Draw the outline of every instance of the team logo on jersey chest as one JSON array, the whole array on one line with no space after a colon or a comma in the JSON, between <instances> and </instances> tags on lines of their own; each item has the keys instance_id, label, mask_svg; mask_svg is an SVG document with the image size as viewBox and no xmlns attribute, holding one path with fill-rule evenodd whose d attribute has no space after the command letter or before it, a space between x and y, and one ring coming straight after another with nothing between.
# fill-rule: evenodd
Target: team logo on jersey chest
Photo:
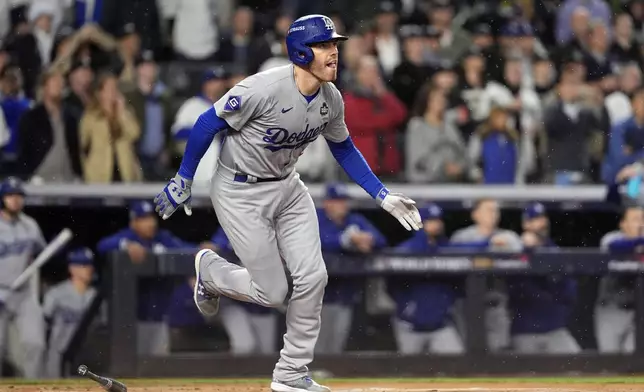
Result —
<instances>
[{"instance_id":1,"label":"team logo on jersey chest","mask_svg":"<svg viewBox=\"0 0 644 392\"><path fill-rule=\"evenodd\" d=\"M320 110L320 114L324 116L328 114L329 113L329 109L326 102L324 102L321 107Z\"/></svg>"},{"instance_id":2,"label":"team logo on jersey chest","mask_svg":"<svg viewBox=\"0 0 644 392\"><path fill-rule=\"evenodd\" d=\"M305 130L300 132L290 132L286 129L282 128L270 128L266 130L265 135L262 140L269 144L263 147L273 152L285 149L296 149L312 142L324 131L328 123L326 122L317 127L311 128L307 123Z\"/></svg>"}]
</instances>

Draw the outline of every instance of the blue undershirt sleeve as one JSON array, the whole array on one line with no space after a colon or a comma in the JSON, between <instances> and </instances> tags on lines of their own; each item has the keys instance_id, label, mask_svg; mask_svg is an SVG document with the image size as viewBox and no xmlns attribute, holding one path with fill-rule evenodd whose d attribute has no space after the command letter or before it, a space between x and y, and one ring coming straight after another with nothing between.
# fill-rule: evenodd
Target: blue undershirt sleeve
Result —
<instances>
[{"instance_id":1,"label":"blue undershirt sleeve","mask_svg":"<svg viewBox=\"0 0 644 392\"><path fill-rule=\"evenodd\" d=\"M350 137L346 137L348 138L341 142L335 142L327 140L328 145L332 154L336 160L354 182L360 186L370 195L375 199L384 199L389 192L383 184L373 172L358 149L354 145Z\"/></svg>"},{"instance_id":2,"label":"blue undershirt sleeve","mask_svg":"<svg viewBox=\"0 0 644 392\"><path fill-rule=\"evenodd\" d=\"M194 126L190 132L187 142L183 159L178 173L181 177L192 180L194 176L200 161L212 142L217 133L229 127L225 120L218 117L214 107L212 107L200 115Z\"/></svg>"}]
</instances>

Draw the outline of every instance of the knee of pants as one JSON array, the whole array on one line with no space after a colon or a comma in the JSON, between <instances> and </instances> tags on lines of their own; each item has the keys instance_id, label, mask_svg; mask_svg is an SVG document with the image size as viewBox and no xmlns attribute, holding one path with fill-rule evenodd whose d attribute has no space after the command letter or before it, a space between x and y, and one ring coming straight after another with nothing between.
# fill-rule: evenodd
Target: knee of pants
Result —
<instances>
[{"instance_id":1,"label":"knee of pants","mask_svg":"<svg viewBox=\"0 0 644 392\"><path fill-rule=\"evenodd\" d=\"M271 287L265 288L261 291L260 296L266 306L271 307L278 307L283 305L285 300L288 293L288 284L285 282L282 283L280 282Z\"/></svg>"},{"instance_id":2,"label":"knee of pants","mask_svg":"<svg viewBox=\"0 0 644 392\"><path fill-rule=\"evenodd\" d=\"M294 291L296 287L300 292L304 291L308 292L313 291L323 291L327 284L328 280L328 276L326 268L324 266L314 272L309 273L299 278L297 282L294 282Z\"/></svg>"}]
</instances>

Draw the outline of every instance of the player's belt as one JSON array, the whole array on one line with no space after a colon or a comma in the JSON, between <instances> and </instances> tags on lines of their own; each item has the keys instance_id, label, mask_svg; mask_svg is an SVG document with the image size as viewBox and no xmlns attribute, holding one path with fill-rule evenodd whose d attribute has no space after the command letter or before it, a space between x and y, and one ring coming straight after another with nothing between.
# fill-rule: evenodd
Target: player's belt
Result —
<instances>
[{"instance_id":1,"label":"player's belt","mask_svg":"<svg viewBox=\"0 0 644 392\"><path fill-rule=\"evenodd\" d=\"M236 173L234 176L233 180L236 182L251 183L274 182L283 180L285 178L258 178L254 176L249 175L240 173Z\"/></svg>"}]
</instances>

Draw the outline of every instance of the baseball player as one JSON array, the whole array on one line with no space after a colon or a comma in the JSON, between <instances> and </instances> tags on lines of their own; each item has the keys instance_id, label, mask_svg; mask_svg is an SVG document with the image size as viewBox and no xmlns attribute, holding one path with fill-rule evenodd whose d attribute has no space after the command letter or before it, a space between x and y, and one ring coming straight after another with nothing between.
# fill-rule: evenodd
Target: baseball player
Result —
<instances>
[{"instance_id":1,"label":"baseball player","mask_svg":"<svg viewBox=\"0 0 644 392\"><path fill-rule=\"evenodd\" d=\"M490 199L483 199L476 202L472 210L472 218L475 224L466 228L457 231L451 236L450 247L464 247L475 249L494 251L521 251L523 248L520 237L514 232L498 228L498 224L500 217L499 206L497 201ZM485 315L488 343L489 350L496 351L508 348L510 344L510 318L506 308L507 297L498 287L498 281L493 281L494 288L487 294L490 305L486 310Z\"/></svg>"},{"instance_id":2,"label":"baseball player","mask_svg":"<svg viewBox=\"0 0 644 392\"><path fill-rule=\"evenodd\" d=\"M134 202L130 207L130 227L120 231L99 241L97 245L97 253L104 255L117 250L126 251L133 262L138 263L144 262L149 252L161 253L168 249L196 249L197 245L183 241L168 231L158 229L158 220L155 214L153 204L147 201ZM156 279L150 280L143 279L139 285L138 332L138 351L143 354L166 355L169 349L169 331L164 319L172 288L171 282L160 282Z\"/></svg>"},{"instance_id":3,"label":"baseball player","mask_svg":"<svg viewBox=\"0 0 644 392\"><path fill-rule=\"evenodd\" d=\"M580 352L580 347L567 328L568 320L576 298L576 279L554 274L543 277L529 276L521 276L509 277L506 281L509 299L508 305L512 315L511 332L512 346L516 352L524 354L575 354ZM523 225L524 231L522 238L525 249L556 248L556 244L549 237L549 220L544 206L540 203L531 203L526 208L523 215Z\"/></svg>"},{"instance_id":4,"label":"baseball player","mask_svg":"<svg viewBox=\"0 0 644 392\"><path fill-rule=\"evenodd\" d=\"M634 276L609 276L602 277L600 283L597 302L594 315L597 343L599 352L616 354L621 353L633 353L635 346ZM603 251L614 253L638 254L644 252L644 234L642 230L644 223L644 210L639 207L628 207L623 213L618 230L607 233L601 240L600 247Z\"/></svg>"},{"instance_id":5,"label":"baseball player","mask_svg":"<svg viewBox=\"0 0 644 392\"><path fill-rule=\"evenodd\" d=\"M9 324L14 322L20 337L19 342L23 363L19 366L24 378L39 378L42 374L42 366L45 347L45 323L42 309L37 299L28 289L28 284L13 292L8 288L25 269L37 253L45 247L45 241L39 226L34 219L23 213L25 191L20 180L10 176L0 184L0 343L0 358L5 355L7 349Z\"/></svg>"},{"instance_id":6,"label":"baseball player","mask_svg":"<svg viewBox=\"0 0 644 392\"><path fill-rule=\"evenodd\" d=\"M277 334L277 314L275 310L252 303L236 301L228 298L220 307L219 315L229 337L232 353L242 355L254 353L269 354L276 352ZM233 252L232 245L221 226L210 239L215 246L215 251Z\"/></svg>"},{"instance_id":7,"label":"baseball player","mask_svg":"<svg viewBox=\"0 0 644 392\"><path fill-rule=\"evenodd\" d=\"M43 305L45 317L50 321L51 329L45 367L47 377L56 378L63 376L62 369L62 358L86 310L92 302L96 294L96 290L91 285L94 272L93 264L94 260L93 252L87 248L80 248L69 253L67 258L68 262L69 279L55 285L46 292Z\"/></svg>"},{"instance_id":8,"label":"baseball player","mask_svg":"<svg viewBox=\"0 0 644 392\"><path fill-rule=\"evenodd\" d=\"M187 215L191 215L191 184L197 165L216 134L226 131L217 166L211 182L211 199L218 218L244 267L232 264L211 251L200 251L195 259L196 275L195 302L203 313L217 313L220 295L269 307L283 306L288 290L287 280L282 263L282 259L292 276L294 288L288 303L284 347L274 370L271 386L273 392L330 391L309 378L307 365L311 362L320 327L320 315L327 274L322 256L318 224L314 203L293 167L306 146L321 136L325 138L334 157L347 174L408 230L419 230L420 218L414 201L401 194L391 193L374 174L351 140L344 119L344 107L341 95L332 82L337 78L338 42L347 38L337 34L332 19L322 15L310 15L298 19L289 27L286 39L289 58L293 64L258 73L242 80L200 117L189 136L184 157L178 173L155 199L157 212L167 220L182 204Z\"/></svg>"},{"instance_id":9,"label":"baseball player","mask_svg":"<svg viewBox=\"0 0 644 392\"><path fill-rule=\"evenodd\" d=\"M387 245L385 237L361 214L350 212L349 197L346 187L342 184L328 184L326 188L326 196L323 209L318 210L318 217L322 250L326 252L338 252L368 254ZM326 286L321 314L323 319L315 351L320 354L340 354L344 349L350 332L353 315L353 306L359 301L361 292L358 282L353 279L332 278Z\"/></svg>"},{"instance_id":10,"label":"baseball player","mask_svg":"<svg viewBox=\"0 0 644 392\"><path fill-rule=\"evenodd\" d=\"M396 311L392 324L399 352L406 355L419 354L426 352L440 354L461 354L465 351L463 342L457 330L453 324L451 312L457 298L463 295L460 289L462 279L415 277L394 277L389 280L389 291L396 304ZM449 242L444 233L441 208L434 204L430 204L420 209L424 230L416 232L413 237L397 246L396 248L400 253L432 254L443 248L449 247Z\"/></svg>"}]
</instances>

